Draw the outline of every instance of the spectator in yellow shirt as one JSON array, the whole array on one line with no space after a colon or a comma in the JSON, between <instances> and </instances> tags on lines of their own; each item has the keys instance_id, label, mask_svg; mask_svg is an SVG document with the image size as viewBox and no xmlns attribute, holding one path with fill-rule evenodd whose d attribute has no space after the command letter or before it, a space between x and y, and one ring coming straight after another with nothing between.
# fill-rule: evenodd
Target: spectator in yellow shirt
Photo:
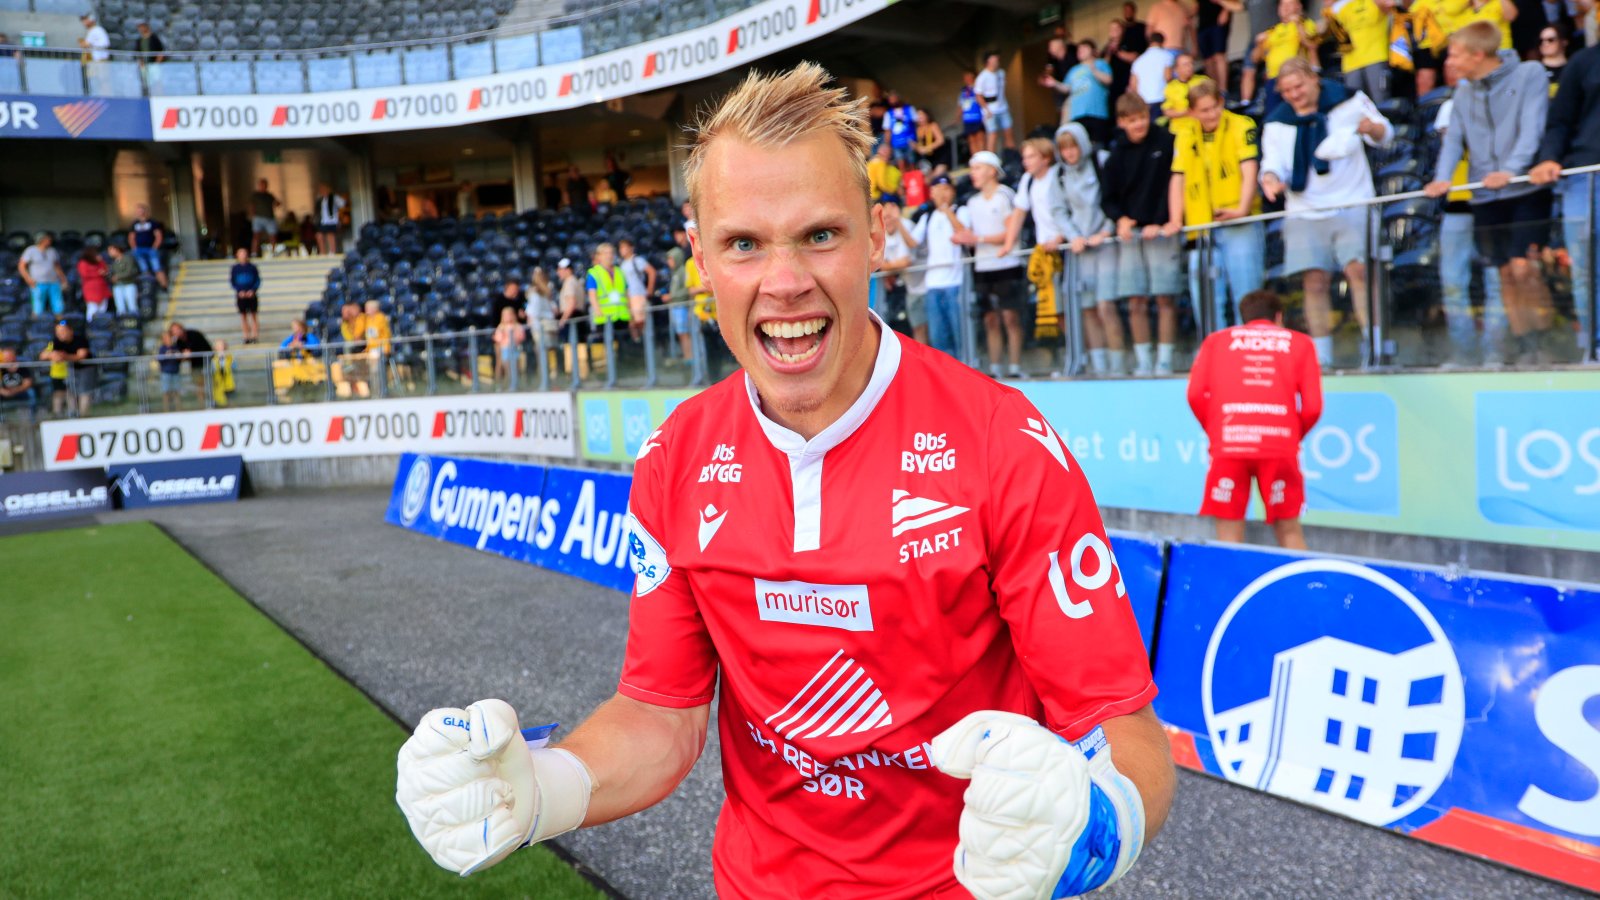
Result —
<instances>
[{"instance_id":1,"label":"spectator in yellow shirt","mask_svg":"<svg viewBox=\"0 0 1600 900\"><path fill-rule=\"evenodd\" d=\"M1501 34L1501 50L1512 49L1511 23L1518 18L1519 10L1514 0L1441 0L1441 10L1451 19L1449 32L1453 33L1466 25L1480 21L1486 21L1497 26Z\"/></svg>"},{"instance_id":2,"label":"spectator in yellow shirt","mask_svg":"<svg viewBox=\"0 0 1600 900\"><path fill-rule=\"evenodd\" d=\"M1190 89L1194 86L1210 80L1207 76L1196 73L1196 62L1194 56L1186 51L1178 53L1173 66L1172 77L1165 88L1162 110L1169 126L1189 116L1190 103L1189 98Z\"/></svg>"},{"instance_id":3,"label":"spectator in yellow shirt","mask_svg":"<svg viewBox=\"0 0 1600 900\"><path fill-rule=\"evenodd\" d=\"M1362 91L1375 103L1383 103L1390 97L1389 76L1390 13L1395 9L1395 0L1338 0L1323 8L1323 16L1329 20L1330 28L1340 42L1345 86L1352 92Z\"/></svg>"},{"instance_id":4,"label":"spectator in yellow shirt","mask_svg":"<svg viewBox=\"0 0 1600 900\"><path fill-rule=\"evenodd\" d=\"M1314 62L1318 33L1316 24L1305 16L1301 0L1279 0L1278 7L1279 23L1256 36L1254 48L1244 71L1242 95L1247 101L1255 95L1257 64L1265 69L1265 115L1269 115L1282 100L1275 88L1275 82L1283 63L1294 58L1304 58L1309 62Z\"/></svg>"},{"instance_id":5,"label":"spectator in yellow shirt","mask_svg":"<svg viewBox=\"0 0 1600 900\"><path fill-rule=\"evenodd\" d=\"M1440 74L1447 51L1447 41L1449 33L1454 30L1453 20L1441 8L1442 0L1414 0L1406 10L1411 22L1411 31L1414 43L1413 56L1416 95L1420 98L1437 88L1440 82Z\"/></svg>"},{"instance_id":6,"label":"spectator in yellow shirt","mask_svg":"<svg viewBox=\"0 0 1600 900\"><path fill-rule=\"evenodd\" d=\"M897 202L899 201L902 172L891 160L892 148L888 139L883 139L877 147L873 159L868 162L867 167L871 199L875 203L887 197Z\"/></svg>"}]
</instances>

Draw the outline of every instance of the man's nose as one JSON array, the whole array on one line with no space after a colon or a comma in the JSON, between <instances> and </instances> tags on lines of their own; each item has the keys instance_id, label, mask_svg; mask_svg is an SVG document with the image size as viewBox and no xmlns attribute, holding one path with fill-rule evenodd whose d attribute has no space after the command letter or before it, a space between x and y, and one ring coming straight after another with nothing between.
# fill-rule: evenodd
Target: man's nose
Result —
<instances>
[{"instance_id":1,"label":"man's nose","mask_svg":"<svg viewBox=\"0 0 1600 900\"><path fill-rule=\"evenodd\" d=\"M797 251L784 248L771 253L760 284L760 293L775 299L785 301L797 299L811 290L816 283L801 254Z\"/></svg>"}]
</instances>

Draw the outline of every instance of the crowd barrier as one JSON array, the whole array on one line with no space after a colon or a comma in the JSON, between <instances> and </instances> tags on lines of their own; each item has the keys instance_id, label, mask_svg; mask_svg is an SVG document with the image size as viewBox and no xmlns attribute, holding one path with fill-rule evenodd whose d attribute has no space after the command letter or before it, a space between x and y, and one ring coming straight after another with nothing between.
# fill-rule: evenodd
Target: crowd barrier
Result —
<instances>
[{"instance_id":1,"label":"crowd barrier","mask_svg":"<svg viewBox=\"0 0 1600 900\"><path fill-rule=\"evenodd\" d=\"M1359 559L1167 540L1151 535L1112 533L1111 542L1162 691L1154 702L1181 764L1245 786L1592 890L1600 889L1600 604L1600 587ZM567 573L622 591L631 591L634 544L625 526L629 475L407 453L396 478L385 521L423 534Z\"/></svg>"}]
</instances>

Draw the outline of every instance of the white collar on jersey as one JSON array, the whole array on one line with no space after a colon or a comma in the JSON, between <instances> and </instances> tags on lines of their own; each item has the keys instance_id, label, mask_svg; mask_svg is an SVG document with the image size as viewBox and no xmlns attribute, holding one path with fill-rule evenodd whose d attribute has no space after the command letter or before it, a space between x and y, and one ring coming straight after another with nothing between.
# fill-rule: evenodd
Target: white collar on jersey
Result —
<instances>
[{"instance_id":1,"label":"white collar on jersey","mask_svg":"<svg viewBox=\"0 0 1600 900\"><path fill-rule=\"evenodd\" d=\"M773 421L763 413L754 382L746 372L744 379L752 409L768 440L778 450L790 456L822 455L844 441L856 431L880 401L898 371L902 350L896 333L885 325L875 312L869 309L869 315L879 331L879 345L873 371L865 390L841 417L809 441L797 433Z\"/></svg>"}]
</instances>

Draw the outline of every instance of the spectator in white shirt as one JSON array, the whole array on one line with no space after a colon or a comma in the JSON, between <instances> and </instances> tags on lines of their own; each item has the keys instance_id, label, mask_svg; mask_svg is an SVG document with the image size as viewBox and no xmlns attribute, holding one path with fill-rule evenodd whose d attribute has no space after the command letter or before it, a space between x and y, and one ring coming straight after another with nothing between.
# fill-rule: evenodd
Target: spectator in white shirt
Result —
<instances>
[{"instance_id":1,"label":"spectator in white shirt","mask_svg":"<svg viewBox=\"0 0 1600 900\"><path fill-rule=\"evenodd\" d=\"M1325 368L1332 365L1331 283L1333 270L1341 270L1346 277L1355 316L1366 338L1362 347L1381 346L1381 334L1368 334L1369 313L1366 281L1367 209L1360 207L1334 210L1326 207L1372 199L1376 195L1364 146L1385 147L1394 137L1394 128L1363 92L1349 93L1341 83L1320 79L1307 61L1298 57L1283 63L1276 84L1284 102L1268 117L1261 136L1261 188L1268 202L1284 197L1290 217L1284 222L1285 273L1304 272L1306 319L1319 361Z\"/></svg>"},{"instance_id":2,"label":"spectator in white shirt","mask_svg":"<svg viewBox=\"0 0 1600 900\"><path fill-rule=\"evenodd\" d=\"M1001 56L998 51L991 50L984 55L984 67L978 74L974 83L974 89L981 101L985 112L984 124L987 135L987 150L998 151L999 136L1003 134L1006 148L1011 149L1015 147L1012 116L1006 98L1006 74L1000 67Z\"/></svg>"},{"instance_id":3,"label":"spectator in white shirt","mask_svg":"<svg viewBox=\"0 0 1600 900\"><path fill-rule=\"evenodd\" d=\"M912 244L925 248L926 263L924 304L928 327L928 344L959 359L962 328L959 296L964 277L962 251L955 238L958 233L971 228L971 216L965 207L955 207L956 191L949 177L941 175L932 180L928 191L935 208L914 224L911 233Z\"/></svg>"},{"instance_id":4,"label":"spectator in white shirt","mask_svg":"<svg viewBox=\"0 0 1600 900\"><path fill-rule=\"evenodd\" d=\"M97 22L94 13L85 13L79 18L86 30L84 37L79 39L80 46L87 50L90 60L94 62L103 62L110 59L110 39L107 31Z\"/></svg>"},{"instance_id":5,"label":"spectator in white shirt","mask_svg":"<svg viewBox=\"0 0 1600 900\"><path fill-rule=\"evenodd\" d=\"M984 151L973 156L969 164L970 176L977 191L964 205L972 223L953 237L955 243L974 247L973 302L984 323L991 375L1002 378L1002 353L1009 362L1009 376L1022 377L1021 360L1023 337L1021 316L1029 304L1024 260L1013 254L1025 213L1016 207L1014 192L1001 182L1002 162L994 152Z\"/></svg>"},{"instance_id":6,"label":"spectator in white shirt","mask_svg":"<svg viewBox=\"0 0 1600 900\"><path fill-rule=\"evenodd\" d=\"M1165 48L1165 36L1158 32L1149 34L1149 47L1135 59L1132 65L1128 91L1136 94L1149 105L1152 121L1161 114L1161 106L1164 101L1166 85L1170 79L1174 60L1174 53Z\"/></svg>"}]
</instances>

